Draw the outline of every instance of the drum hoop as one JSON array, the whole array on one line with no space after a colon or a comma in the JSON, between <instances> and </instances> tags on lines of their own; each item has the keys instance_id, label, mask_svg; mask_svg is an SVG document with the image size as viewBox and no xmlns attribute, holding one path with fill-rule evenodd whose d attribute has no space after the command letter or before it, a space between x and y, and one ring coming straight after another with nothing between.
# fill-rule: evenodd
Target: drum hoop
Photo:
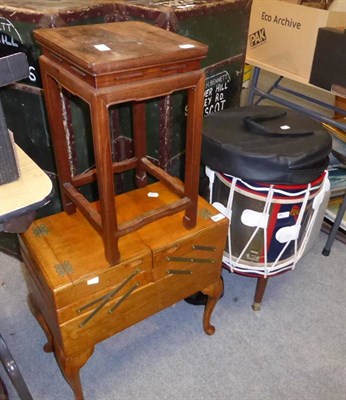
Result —
<instances>
[{"instance_id":1,"label":"drum hoop","mask_svg":"<svg viewBox=\"0 0 346 400\"><path fill-rule=\"evenodd\" d=\"M310 182L302 184L293 184L271 183L265 182L257 181L259 182L253 181L245 181L241 178L239 177L233 176L230 174L225 173L221 172L216 172L216 174L222 174L224 177L238 180L249 185L253 185L257 183L263 188L269 188L274 185L277 191L278 190L282 189L281 190L285 191L285 187L286 188L290 190L297 190L306 188L309 184L313 187L320 185L324 180L329 171L325 170L319 177Z\"/></svg>"},{"instance_id":2,"label":"drum hoop","mask_svg":"<svg viewBox=\"0 0 346 400\"><path fill-rule=\"evenodd\" d=\"M315 186L308 187L308 183L306 188L300 192L292 193L287 192L281 189L276 189L274 184L270 187L257 187L253 186L247 182L239 178L217 172L216 173L217 177L228 187L231 188L231 184L234 179L240 182L246 187L250 189L250 190L243 189L236 185L235 187L235 191L248 197L258 200L265 201L267 195L271 188L274 192L274 196L277 194L281 194L286 197L272 198L272 203L288 204L292 202L292 200L302 200L308 191L310 192L309 200L314 198L323 185L324 177L321 183ZM230 181L226 178L229 177L233 180ZM263 194L258 193L262 192Z\"/></svg>"},{"instance_id":3,"label":"drum hoop","mask_svg":"<svg viewBox=\"0 0 346 400\"><path fill-rule=\"evenodd\" d=\"M230 256L225 250L223 258L223 263L230 268L231 272L238 271L244 273L256 274L268 276L277 274L282 272L288 269L294 269L295 263L295 257L294 255L278 263L267 263L267 266L263 263L258 263L250 262L246 263L237 262L235 256Z\"/></svg>"}]
</instances>

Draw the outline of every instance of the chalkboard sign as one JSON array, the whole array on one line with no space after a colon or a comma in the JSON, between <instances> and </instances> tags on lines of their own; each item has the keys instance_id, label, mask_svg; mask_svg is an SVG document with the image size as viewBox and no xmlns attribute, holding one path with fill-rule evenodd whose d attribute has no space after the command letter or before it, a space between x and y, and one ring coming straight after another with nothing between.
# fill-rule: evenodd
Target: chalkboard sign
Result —
<instances>
[{"instance_id":1,"label":"chalkboard sign","mask_svg":"<svg viewBox=\"0 0 346 400\"><path fill-rule=\"evenodd\" d=\"M1 97L0 99L0 184L8 183L17 180L19 177L19 173L13 146L13 141L10 136L7 126L1 103ZM27 77L29 72L29 69L26 57L24 53L18 53L13 55L7 56L0 58L0 87Z\"/></svg>"},{"instance_id":2,"label":"chalkboard sign","mask_svg":"<svg viewBox=\"0 0 346 400\"><path fill-rule=\"evenodd\" d=\"M206 115L223 110L229 106L228 102L230 101L231 97L231 89L230 85L231 79L230 74L226 71L221 71L214 75L207 77L205 85L204 100L204 115Z\"/></svg>"}]
</instances>

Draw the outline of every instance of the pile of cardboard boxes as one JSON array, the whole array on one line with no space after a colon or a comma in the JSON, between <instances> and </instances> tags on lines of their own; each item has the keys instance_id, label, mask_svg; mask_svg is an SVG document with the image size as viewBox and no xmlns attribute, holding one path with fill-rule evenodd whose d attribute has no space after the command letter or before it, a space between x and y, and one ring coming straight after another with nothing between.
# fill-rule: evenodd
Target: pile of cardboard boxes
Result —
<instances>
[{"instance_id":1,"label":"pile of cardboard boxes","mask_svg":"<svg viewBox=\"0 0 346 400\"><path fill-rule=\"evenodd\" d=\"M254 0L252 6L249 31L247 54L248 63L255 59L257 66L260 62L264 69L275 71L280 75L305 83L310 82L331 91L333 84L346 85L344 73L336 73L337 70L346 71L345 57L346 51L345 29L346 25L346 13L342 11L334 11L313 7L307 7L302 3L309 3L295 0ZM331 43L327 47L337 56L338 64L333 57L322 57L329 60L328 66L318 62L314 63L314 58L321 58L321 54L327 50L324 44L327 39ZM328 82L325 81L326 76L330 75L330 62L333 62L333 77L327 77ZM315 79L317 70L317 75L325 75L323 83ZM331 2L323 1L324 6ZM321 1L313 3L322 5ZM337 82L332 80L337 78Z\"/></svg>"}]
</instances>

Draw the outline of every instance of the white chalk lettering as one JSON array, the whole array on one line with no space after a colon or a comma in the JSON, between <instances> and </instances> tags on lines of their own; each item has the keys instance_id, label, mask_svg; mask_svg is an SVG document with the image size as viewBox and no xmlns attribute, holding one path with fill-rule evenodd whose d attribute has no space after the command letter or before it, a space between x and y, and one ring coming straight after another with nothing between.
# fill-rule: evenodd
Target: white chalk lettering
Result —
<instances>
[{"instance_id":1,"label":"white chalk lettering","mask_svg":"<svg viewBox=\"0 0 346 400\"><path fill-rule=\"evenodd\" d=\"M210 89L208 88L215 86L219 83L225 82L229 82L231 79L229 74L227 71L223 71L206 79L206 83L205 85L206 89Z\"/></svg>"},{"instance_id":2,"label":"white chalk lettering","mask_svg":"<svg viewBox=\"0 0 346 400\"><path fill-rule=\"evenodd\" d=\"M4 32L11 32L11 30L12 24L7 20L3 21L0 21L0 30Z\"/></svg>"},{"instance_id":3,"label":"white chalk lettering","mask_svg":"<svg viewBox=\"0 0 346 400\"><path fill-rule=\"evenodd\" d=\"M221 72L207 78L206 81L206 89L204 93L204 115L205 115L223 110L226 106L226 100L225 96L226 92L229 88L229 83L231 80L229 73L226 71Z\"/></svg>"},{"instance_id":4,"label":"white chalk lettering","mask_svg":"<svg viewBox=\"0 0 346 400\"><path fill-rule=\"evenodd\" d=\"M0 17L0 31L1 35L0 39L0 43L6 45L13 47L18 47L18 43L23 43L21 36L18 31L15 27L10 20L6 19L7 18Z\"/></svg>"},{"instance_id":5,"label":"white chalk lettering","mask_svg":"<svg viewBox=\"0 0 346 400\"><path fill-rule=\"evenodd\" d=\"M1 34L0 41L1 44L13 47L18 47L18 43L15 42L13 37L9 36L5 34Z\"/></svg>"},{"instance_id":6,"label":"white chalk lettering","mask_svg":"<svg viewBox=\"0 0 346 400\"><path fill-rule=\"evenodd\" d=\"M222 101L217 102L209 107L206 107L204 110L205 114L207 115L214 112L222 111L224 108L224 107L226 100L222 100Z\"/></svg>"},{"instance_id":7,"label":"white chalk lettering","mask_svg":"<svg viewBox=\"0 0 346 400\"><path fill-rule=\"evenodd\" d=\"M29 77L30 81L35 82L36 82L37 78L35 74L35 72L36 72L34 67L33 66L29 66Z\"/></svg>"},{"instance_id":8,"label":"white chalk lettering","mask_svg":"<svg viewBox=\"0 0 346 400\"><path fill-rule=\"evenodd\" d=\"M205 97L211 96L213 92L213 88L210 88L206 90L205 89L204 96Z\"/></svg>"},{"instance_id":9,"label":"white chalk lettering","mask_svg":"<svg viewBox=\"0 0 346 400\"><path fill-rule=\"evenodd\" d=\"M223 82L225 83L219 84L216 86L216 92L220 92L226 90L228 88L227 83L228 82Z\"/></svg>"}]
</instances>

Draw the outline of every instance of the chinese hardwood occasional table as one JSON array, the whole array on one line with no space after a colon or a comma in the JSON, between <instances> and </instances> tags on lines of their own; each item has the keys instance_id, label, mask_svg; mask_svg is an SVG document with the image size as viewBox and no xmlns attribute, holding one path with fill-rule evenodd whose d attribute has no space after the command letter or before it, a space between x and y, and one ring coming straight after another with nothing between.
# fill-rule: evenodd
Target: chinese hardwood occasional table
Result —
<instances>
[{"instance_id":1,"label":"chinese hardwood occasional table","mask_svg":"<svg viewBox=\"0 0 346 400\"><path fill-rule=\"evenodd\" d=\"M39 29L34 31L34 37L41 47L40 66L45 98L61 190L63 207L69 215L78 209L102 237L106 258L110 265L120 261L118 242L119 238L165 216L184 210L183 223L190 230L196 223L204 91L204 73L200 66L201 60L207 55L208 46L143 22L128 22L84 25L50 29ZM186 147L184 184L178 182L165 171L152 163L147 156L146 129L146 101L184 90L188 90L188 111L186 129ZM118 223L119 206L114 199L114 174L135 169L137 187L144 187L147 183L147 174L162 182L179 196L175 201L157 209L151 209L137 218ZM68 138L61 99L61 88L85 101L90 107L95 168L83 173L74 173L71 160L72 146ZM113 162L111 149L109 107L120 103L131 103L134 146L134 156L119 162ZM78 188L97 180L100 207L96 210Z\"/></svg>"}]
</instances>

